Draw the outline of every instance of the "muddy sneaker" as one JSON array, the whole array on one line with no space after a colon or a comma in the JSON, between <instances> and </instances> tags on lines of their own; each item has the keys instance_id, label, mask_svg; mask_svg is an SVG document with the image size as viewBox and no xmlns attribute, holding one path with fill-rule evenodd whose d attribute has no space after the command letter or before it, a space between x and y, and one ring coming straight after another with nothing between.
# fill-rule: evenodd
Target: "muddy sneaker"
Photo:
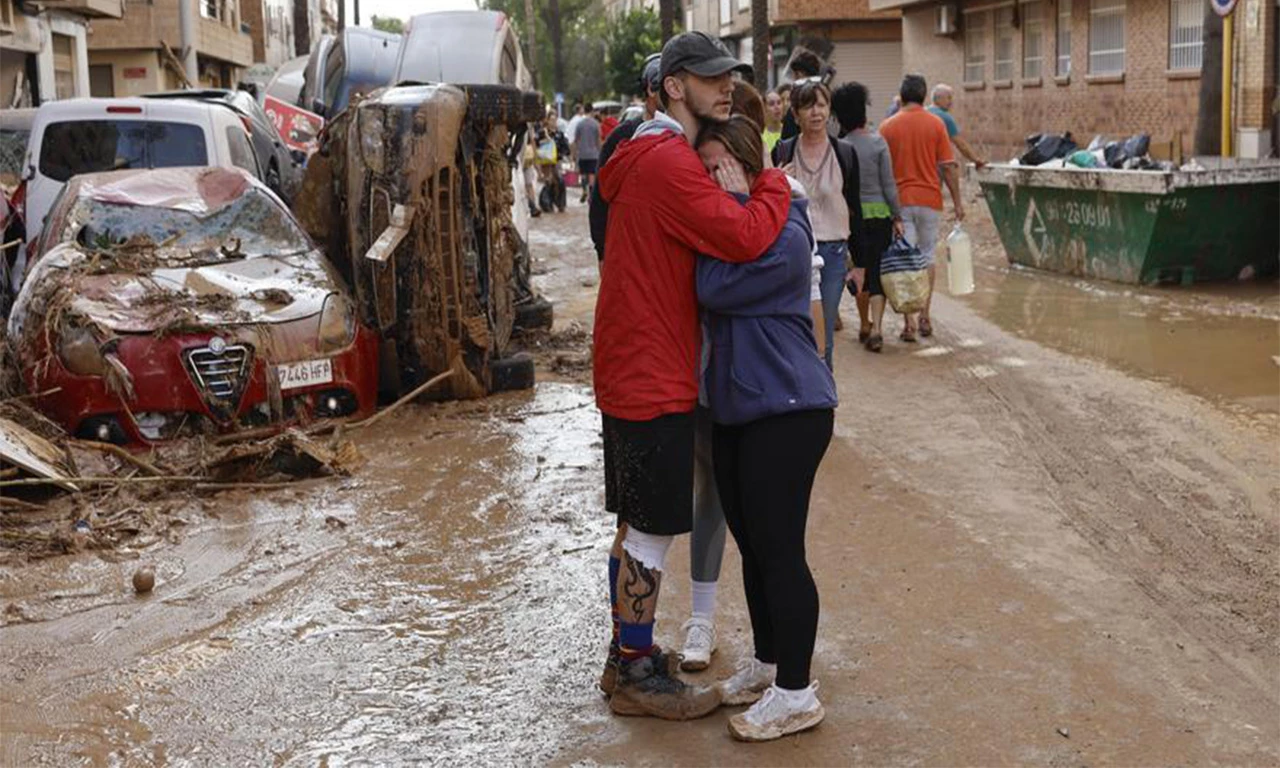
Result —
<instances>
[{"instance_id":1,"label":"muddy sneaker","mask_svg":"<svg viewBox=\"0 0 1280 768\"><path fill-rule=\"evenodd\" d=\"M617 644L610 642L608 653L604 669L598 682L599 690L607 697L612 696L615 689L620 662L620 651Z\"/></svg>"},{"instance_id":2,"label":"muddy sneaker","mask_svg":"<svg viewBox=\"0 0 1280 768\"><path fill-rule=\"evenodd\" d=\"M776 665L761 662L752 655L740 661L735 674L719 684L724 705L744 705L756 702L773 683L776 675Z\"/></svg>"},{"instance_id":3,"label":"muddy sneaker","mask_svg":"<svg viewBox=\"0 0 1280 768\"><path fill-rule=\"evenodd\" d=\"M631 661L623 661L620 666L615 689L609 705L615 714L627 716L650 716L670 720L689 720L707 716L720 705L720 693L717 687L695 687L682 682L674 673L675 659L662 654L655 654Z\"/></svg>"},{"instance_id":4,"label":"muddy sneaker","mask_svg":"<svg viewBox=\"0 0 1280 768\"><path fill-rule=\"evenodd\" d=\"M818 684L815 680L810 686L799 691L788 691L772 685L757 703L746 711L730 718L728 724L729 731L735 739L751 742L769 741L816 727L824 718L826 713L816 696Z\"/></svg>"},{"instance_id":5,"label":"muddy sneaker","mask_svg":"<svg viewBox=\"0 0 1280 768\"><path fill-rule=\"evenodd\" d=\"M682 628L686 633L684 646L681 652L682 659L680 667L684 671L689 672L705 670L710 664L711 655L716 652L717 634L713 622L709 619L698 616L694 616L684 623Z\"/></svg>"}]
</instances>

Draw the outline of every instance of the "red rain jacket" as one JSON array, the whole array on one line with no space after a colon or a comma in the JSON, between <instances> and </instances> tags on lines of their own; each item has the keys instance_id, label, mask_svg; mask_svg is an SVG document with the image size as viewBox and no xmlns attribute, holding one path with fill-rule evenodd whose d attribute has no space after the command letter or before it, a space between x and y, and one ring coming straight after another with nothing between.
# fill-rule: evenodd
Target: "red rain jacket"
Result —
<instances>
[{"instance_id":1,"label":"red rain jacket","mask_svg":"<svg viewBox=\"0 0 1280 768\"><path fill-rule=\"evenodd\" d=\"M631 139L620 146L599 174L600 192L610 204L601 281L594 319L594 385L598 408L607 415L631 421L646 421L668 414L692 411L697 403L700 333L695 283L695 254L700 253L730 262L750 262L760 257L779 236L790 207L790 186L780 170L766 170L755 180L751 200L744 205L717 186L682 133L668 132Z\"/></svg>"}]
</instances>

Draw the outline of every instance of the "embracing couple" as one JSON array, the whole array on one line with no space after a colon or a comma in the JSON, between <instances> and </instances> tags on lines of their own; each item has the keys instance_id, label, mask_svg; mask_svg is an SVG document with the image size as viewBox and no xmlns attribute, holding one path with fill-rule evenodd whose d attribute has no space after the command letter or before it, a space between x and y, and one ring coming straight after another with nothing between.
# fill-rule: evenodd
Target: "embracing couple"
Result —
<instances>
[{"instance_id":1,"label":"embracing couple","mask_svg":"<svg viewBox=\"0 0 1280 768\"><path fill-rule=\"evenodd\" d=\"M661 109L621 144L599 173L599 191L609 207L594 333L594 385L603 420L607 510L617 516L618 530L609 562L614 631L601 684L616 714L688 719L704 716L723 704L755 704L728 722L734 737L757 742L811 728L824 718L809 671L818 621L818 594L805 557L805 528L813 479L832 435L836 392L831 373L817 352L810 310L814 241L804 199L793 199L792 186L781 171L765 168L762 126L731 112L736 73L748 69L715 40L699 32L673 37L662 50L658 83ZM708 687L688 684L677 676L678 661L654 645L654 623L665 560L674 537L693 529L696 425L699 400L709 410L711 457L725 520L740 550L755 651L730 678Z\"/></svg>"}]
</instances>

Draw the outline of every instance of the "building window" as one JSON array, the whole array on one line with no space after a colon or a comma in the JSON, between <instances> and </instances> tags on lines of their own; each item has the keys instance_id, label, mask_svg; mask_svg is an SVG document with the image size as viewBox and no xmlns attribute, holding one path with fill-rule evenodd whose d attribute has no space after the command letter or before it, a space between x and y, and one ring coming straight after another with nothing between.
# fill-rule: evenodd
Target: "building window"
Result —
<instances>
[{"instance_id":1,"label":"building window","mask_svg":"<svg viewBox=\"0 0 1280 768\"><path fill-rule=\"evenodd\" d=\"M53 67L55 79L55 99L69 99L76 97L75 86L75 42L73 37L52 32Z\"/></svg>"},{"instance_id":2,"label":"building window","mask_svg":"<svg viewBox=\"0 0 1280 768\"><path fill-rule=\"evenodd\" d=\"M1057 26L1057 35L1056 50L1057 54L1056 75L1060 77L1068 77L1071 71L1072 7L1072 0L1059 0Z\"/></svg>"},{"instance_id":3,"label":"building window","mask_svg":"<svg viewBox=\"0 0 1280 768\"><path fill-rule=\"evenodd\" d=\"M747 12L751 10L751 0L738 0L738 12L741 13Z\"/></svg>"},{"instance_id":4,"label":"building window","mask_svg":"<svg viewBox=\"0 0 1280 768\"><path fill-rule=\"evenodd\" d=\"M1203 25L1202 4L1197 0L1171 0L1170 17L1170 46L1169 67L1173 70L1201 70L1203 54Z\"/></svg>"},{"instance_id":5,"label":"building window","mask_svg":"<svg viewBox=\"0 0 1280 768\"><path fill-rule=\"evenodd\" d=\"M14 23L13 24L14 9L13 0L0 0L0 28L9 29L13 29Z\"/></svg>"},{"instance_id":6,"label":"building window","mask_svg":"<svg viewBox=\"0 0 1280 768\"><path fill-rule=\"evenodd\" d=\"M218 20L219 16L218 13L217 0L201 0L200 6L201 8L201 15L206 18Z\"/></svg>"},{"instance_id":7,"label":"building window","mask_svg":"<svg viewBox=\"0 0 1280 768\"><path fill-rule=\"evenodd\" d=\"M1011 81L1014 73L1014 41L1015 35L1013 25L1014 9L1010 6L996 9L994 18L995 22L995 50L993 78L997 81Z\"/></svg>"},{"instance_id":8,"label":"building window","mask_svg":"<svg viewBox=\"0 0 1280 768\"><path fill-rule=\"evenodd\" d=\"M1122 74L1125 70L1125 0L1091 0L1089 42L1089 74L1106 75Z\"/></svg>"},{"instance_id":9,"label":"building window","mask_svg":"<svg viewBox=\"0 0 1280 768\"><path fill-rule=\"evenodd\" d=\"M964 53L965 57L964 78L965 83L982 83L985 79L986 47L989 11L980 11L964 13Z\"/></svg>"},{"instance_id":10,"label":"building window","mask_svg":"<svg viewBox=\"0 0 1280 768\"><path fill-rule=\"evenodd\" d=\"M1027 79L1038 79L1042 77L1043 64L1044 28L1043 14L1044 10L1044 0L1033 0L1022 5L1023 61L1023 77Z\"/></svg>"},{"instance_id":11,"label":"building window","mask_svg":"<svg viewBox=\"0 0 1280 768\"><path fill-rule=\"evenodd\" d=\"M731 24L732 19L732 0L719 0L719 22L722 26Z\"/></svg>"}]
</instances>

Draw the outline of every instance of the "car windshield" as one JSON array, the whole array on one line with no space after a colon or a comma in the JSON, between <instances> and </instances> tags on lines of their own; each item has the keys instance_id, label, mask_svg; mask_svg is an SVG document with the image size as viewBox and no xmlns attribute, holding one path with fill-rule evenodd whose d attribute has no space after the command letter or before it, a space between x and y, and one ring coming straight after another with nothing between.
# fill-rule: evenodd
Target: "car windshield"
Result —
<instances>
[{"instance_id":1,"label":"car windshield","mask_svg":"<svg viewBox=\"0 0 1280 768\"><path fill-rule=\"evenodd\" d=\"M42 136L39 164L40 174L63 183L78 174L127 169L194 166L208 165L209 161L204 132L199 126L181 123L134 120L85 120L50 123Z\"/></svg>"},{"instance_id":2,"label":"car windshield","mask_svg":"<svg viewBox=\"0 0 1280 768\"><path fill-rule=\"evenodd\" d=\"M271 255L289 255L311 250L310 242L286 211L260 190L251 187L243 195L212 212L202 216L180 209L112 203L86 198L79 200L68 217L66 233L89 250L109 250L125 245L144 249L154 246L160 259L177 264L203 263Z\"/></svg>"}]
</instances>

